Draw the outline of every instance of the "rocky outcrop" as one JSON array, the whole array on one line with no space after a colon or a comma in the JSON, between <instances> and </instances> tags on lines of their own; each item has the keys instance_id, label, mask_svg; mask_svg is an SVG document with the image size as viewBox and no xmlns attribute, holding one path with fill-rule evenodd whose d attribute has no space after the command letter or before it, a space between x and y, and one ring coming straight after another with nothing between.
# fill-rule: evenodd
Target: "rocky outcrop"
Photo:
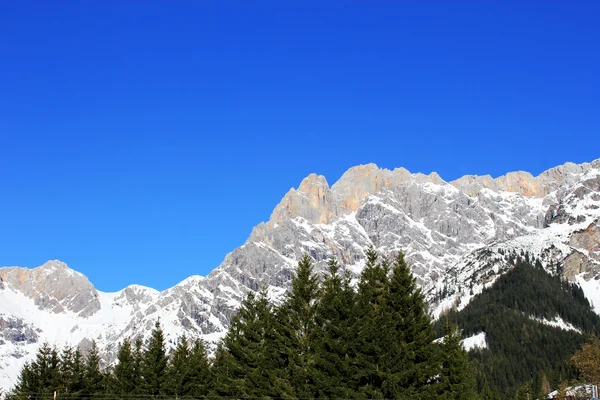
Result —
<instances>
[{"instance_id":1,"label":"rocky outcrop","mask_svg":"<svg viewBox=\"0 0 600 400\"><path fill-rule=\"evenodd\" d=\"M72 312L77 314L81 317L88 317L100 309L97 291L85 276L69 268L65 263L55 260L47 262L41 266L34 269L15 267L4 268L0 269L0 279L26 296L34 300L39 309L46 310L56 313Z\"/></svg>"}]
</instances>

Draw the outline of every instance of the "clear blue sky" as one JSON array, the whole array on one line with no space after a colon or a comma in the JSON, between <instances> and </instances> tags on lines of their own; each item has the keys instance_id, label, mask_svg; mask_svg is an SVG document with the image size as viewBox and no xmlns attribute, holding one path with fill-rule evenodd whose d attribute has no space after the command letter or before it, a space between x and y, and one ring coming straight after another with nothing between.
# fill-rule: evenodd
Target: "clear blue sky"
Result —
<instances>
[{"instance_id":1,"label":"clear blue sky","mask_svg":"<svg viewBox=\"0 0 600 400\"><path fill-rule=\"evenodd\" d=\"M412 1L164 1L27 2L5 0L0 6L0 265L36 266L57 257L87 275L100 290L114 291L136 282L163 290L192 274L207 274L248 237L253 226L266 219L284 194L311 172L323 174L332 185L348 167L373 161L386 169L403 166L414 172L437 172L448 181L465 174L500 174L517 169L537 173L566 161L583 162L600 158L600 2Z\"/></svg>"}]
</instances>

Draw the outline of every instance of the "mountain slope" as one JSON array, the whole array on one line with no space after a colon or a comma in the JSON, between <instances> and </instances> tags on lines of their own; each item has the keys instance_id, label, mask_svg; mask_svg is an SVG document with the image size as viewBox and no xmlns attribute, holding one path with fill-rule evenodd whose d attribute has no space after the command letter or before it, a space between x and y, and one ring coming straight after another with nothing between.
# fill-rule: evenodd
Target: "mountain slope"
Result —
<instances>
[{"instance_id":1,"label":"mountain slope","mask_svg":"<svg viewBox=\"0 0 600 400\"><path fill-rule=\"evenodd\" d=\"M0 267L0 386L9 386L26 358L35 351L42 341L88 345L90 340L96 339L108 363L113 359L118 342L127 336L147 335L159 317L169 340L184 332L189 337L201 337L213 344L224 334L230 319L247 292L267 288L271 296L277 298L286 291L298 259L305 251L313 257L319 270L324 270L328 258L338 257L356 277L363 267L365 247L372 246L385 253L403 250L436 315L458 301L463 308L472 297L509 268L502 252L525 248L549 268L554 260L565 264L565 276L580 283L595 306L600 308L600 288L595 279L600 269L600 192L600 160L579 165L570 163L548 170L536 177L526 172L511 173L499 178L467 176L448 183L436 174L413 174L402 168L390 171L371 164L351 168L331 188L324 177L313 174L303 180L298 189L291 189L274 210L269 220L255 227L245 244L226 256L222 264L206 277L194 276L161 293L135 285L116 293L103 293L95 289L87 279L59 262L50 262L34 269Z\"/></svg>"},{"instance_id":2,"label":"mountain slope","mask_svg":"<svg viewBox=\"0 0 600 400\"><path fill-rule=\"evenodd\" d=\"M461 311L451 311L436 323L440 335L446 321L450 320L461 328L464 338L480 337L480 345L469 353L476 366L480 388L486 382L501 391L506 398L512 397L518 387L528 382L533 384L533 398L540 397L550 391L541 389L542 376L555 388L570 375L568 360L584 341L588 334L600 335L600 316L593 312L580 287L576 284L563 281L557 276L551 276L542 269L541 263L537 262L537 267L524 261L529 258L512 254L509 263L517 265L477 296Z\"/></svg>"}]
</instances>

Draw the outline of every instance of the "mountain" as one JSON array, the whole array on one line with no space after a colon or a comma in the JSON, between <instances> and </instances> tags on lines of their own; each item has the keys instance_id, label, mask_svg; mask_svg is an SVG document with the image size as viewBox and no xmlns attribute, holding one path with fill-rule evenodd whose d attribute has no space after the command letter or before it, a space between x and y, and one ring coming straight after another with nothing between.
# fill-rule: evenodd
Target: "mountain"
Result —
<instances>
[{"instance_id":1,"label":"mountain","mask_svg":"<svg viewBox=\"0 0 600 400\"><path fill-rule=\"evenodd\" d=\"M364 265L364 250L371 245L385 254L402 249L426 295L433 315L438 317L445 309L465 307L473 297L510 268L505 254L523 249L541 260L544 268L552 269L560 261L564 277L580 284L597 312L600 308L600 224L600 159L590 163L561 165L535 177L526 172L514 172L495 179L489 176L466 176L448 183L437 174L412 174L405 169L385 170L371 164L350 168L331 188L323 176L312 174L303 180L297 189L291 189L276 207L268 221L255 227L245 243L226 256L222 264L205 277L193 276L162 292L134 285L115 293L100 293L85 277L56 260L33 269L14 267L0 268L0 387L10 387L23 363L34 353L42 342L88 346L95 339L108 363L114 359L119 341L128 336L147 336L159 317L168 340L173 342L178 334L206 339L210 347L225 333L230 319L247 292L266 288L275 300L285 293L298 260L304 252L310 254L322 272L329 258L335 257L356 277Z\"/></svg>"}]
</instances>

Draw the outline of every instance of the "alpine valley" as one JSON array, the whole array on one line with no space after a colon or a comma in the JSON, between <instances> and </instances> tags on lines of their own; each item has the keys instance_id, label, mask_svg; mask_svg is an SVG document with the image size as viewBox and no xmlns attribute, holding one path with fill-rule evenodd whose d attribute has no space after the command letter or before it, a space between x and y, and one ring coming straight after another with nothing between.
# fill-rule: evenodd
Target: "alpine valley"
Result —
<instances>
[{"instance_id":1,"label":"alpine valley","mask_svg":"<svg viewBox=\"0 0 600 400\"><path fill-rule=\"evenodd\" d=\"M335 257L356 279L364 266L365 250L371 245L383 255L403 251L436 319L446 311L464 309L475 296L512 268L508 254L526 254L540 261L542 268L580 286L595 312L600 314L600 159L577 165L569 163L548 170L535 177L526 172L513 172L495 179L490 176L466 176L448 183L437 174L413 174L402 168L391 171L369 164L351 168L331 187L323 176L311 174L283 197L268 221L255 227L244 245L229 253L221 264L206 277L193 276L162 292L135 284L115 293L99 292L86 277L56 259L36 268L0 267L0 391L13 387L23 363L32 358L43 343L79 346L85 351L95 340L107 364L114 362L119 344L124 338L147 337L159 319L169 344L174 346L177 336L184 334L189 338L202 338L212 350L228 328L231 317L249 291L268 289L269 296L276 302L287 291L298 260L307 252L313 259L318 271L324 271L328 260ZM578 330L555 314L541 321L554 329ZM485 335L477 334L464 341L466 348L485 346Z\"/></svg>"}]
</instances>

